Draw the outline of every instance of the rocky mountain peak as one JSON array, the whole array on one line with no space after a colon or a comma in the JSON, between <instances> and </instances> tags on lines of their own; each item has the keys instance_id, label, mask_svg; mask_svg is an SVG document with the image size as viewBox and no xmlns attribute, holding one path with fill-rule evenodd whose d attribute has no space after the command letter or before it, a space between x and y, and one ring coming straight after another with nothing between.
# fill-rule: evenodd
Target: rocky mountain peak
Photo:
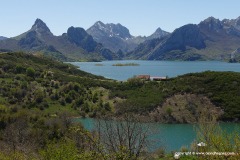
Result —
<instances>
[{"instance_id":1,"label":"rocky mountain peak","mask_svg":"<svg viewBox=\"0 0 240 160\"><path fill-rule=\"evenodd\" d=\"M36 19L36 20L34 24L31 29L32 31L36 31L38 33L48 33L52 34L50 30L44 22L40 19Z\"/></svg>"},{"instance_id":2,"label":"rocky mountain peak","mask_svg":"<svg viewBox=\"0 0 240 160\"><path fill-rule=\"evenodd\" d=\"M163 30L159 27L158 27L155 32L162 32Z\"/></svg>"},{"instance_id":3,"label":"rocky mountain peak","mask_svg":"<svg viewBox=\"0 0 240 160\"><path fill-rule=\"evenodd\" d=\"M176 45L176 48L174 49L181 49L185 50L186 48L184 47L188 46L193 47L199 49L205 48L204 37L201 33L198 26L193 24L187 24L189 25L185 25L175 30L171 35L167 41L167 42L173 46Z\"/></svg>"},{"instance_id":4,"label":"rocky mountain peak","mask_svg":"<svg viewBox=\"0 0 240 160\"><path fill-rule=\"evenodd\" d=\"M166 36L170 34L170 33L163 30L159 27L158 29L157 27L157 29L153 34L148 37L148 39L161 38Z\"/></svg>"},{"instance_id":5,"label":"rocky mountain peak","mask_svg":"<svg viewBox=\"0 0 240 160\"><path fill-rule=\"evenodd\" d=\"M111 23L110 24L106 24L107 27L109 31L113 36L117 36L123 39L128 39L132 37L132 36L127 28L123 26L119 23L115 24Z\"/></svg>"},{"instance_id":6,"label":"rocky mountain peak","mask_svg":"<svg viewBox=\"0 0 240 160\"><path fill-rule=\"evenodd\" d=\"M103 30L107 27L106 26L103 22L99 21L97 21L92 27L92 28L97 29Z\"/></svg>"},{"instance_id":7,"label":"rocky mountain peak","mask_svg":"<svg viewBox=\"0 0 240 160\"><path fill-rule=\"evenodd\" d=\"M235 22L235 25L240 26L240 16L237 18L236 18L234 22Z\"/></svg>"},{"instance_id":8,"label":"rocky mountain peak","mask_svg":"<svg viewBox=\"0 0 240 160\"><path fill-rule=\"evenodd\" d=\"M206 29L213 31L218 31L222 29L223 27L223 26L220 20L213 17L210 17L204 20L205 21L200 22L199 26Z\"/></svg>"},{"instance_id":9,"label":"rocky mountain peak","mask_svg":"<svg viewBox=\"0 0 240 160\"><path fill-rule=\"evenodd\" d=\"M115 37L123 39L128 39L132 37L128 29L120 24L121 23L115 24L111 23L107 24L102 23L104 22L98 21L94 24L94 25L87 30L88 33L92 35L95 39L99 39L100 36L113 37Z\"/></svg>"},{"instance_id":10,"label":"rocky mountain peak","mask_svg":"<svg viewBox=\"0 0 240 160\"><path fill-rule=\"evenodd\" d=\"M72 26L68 28L67 33L74 32L86 32L83 28L79 27L74 27Z\"/></svg>"},{"instance_id":11,"label":"rocky mountain peak","mask_svg":"<svg viewBox=\"0 0 240 160\"><path fill-rule=\"evenodd\" d=\"M223 27L225 30L227 34L234 35L240 37L240 17L239 17L235 19L226 19L222 20L222 23Z\"/></svg>"},{"instance_id":12,"label":"rocky mountain peak","mask_svg":"<svg viewBox=\"0 0 240 160\"><path fill-rule=\"evenodd\" d=\"M229 19L224 19L223 21L224 25L229 26L233 26L235 28L240 30L240 17L237 17L239 18L228 20Z\"/></svg>"},{"instance_id":13,"label":"rocky mountain peak","mask_svg":"<svg viewBox=\"0 0 240 160\"><path fill-rule=\"evenodd\" d=\"M77 27L76 28L72 26L69 28L68 27L67 34L67 35L71 40L77 44L80 44L83 39L87 36L89 36L83 28Z\"/></svg>"},{"instance_id":14,"label":"rocky mountain peak","mask_svg":"<svg viewBox=\"0 0 240 160\"><path fill-rule=\"evenodd\" d=\"M99 21L98 20L95 24L88 29L87 28L87 33L93 36L95 40L99 41L97 40L101 41L101 37L109 36L107 34L107 30L106 26L103 22Z\"/></svg>"},{"instance_id":15,"label":"rocky mountain peak","mask_svg":"<svg viewBox=\"0 0 240 160\"><path fill-rule=\"evenodd\" d=\"M99 21L98 21L93 25L100 26L105 26L105 24L103 22Z\"/></svg>"},{"instance_id":16,"label":"rocky mountain peak","mask_svg":"<svg viewBox=\"0 0 240 160\"><path fill-rule=\"evenodd\" d=\"M90 52L94 51L94 50L97 45L97 43L93 40L92 36L89 35L83 28L77 27L76 28L72 26L69 29L68 27L67 33L68 34L66 34L70 42L71 42L77 45L82 47L84 49Z\"/></svg>"}]
</instances>

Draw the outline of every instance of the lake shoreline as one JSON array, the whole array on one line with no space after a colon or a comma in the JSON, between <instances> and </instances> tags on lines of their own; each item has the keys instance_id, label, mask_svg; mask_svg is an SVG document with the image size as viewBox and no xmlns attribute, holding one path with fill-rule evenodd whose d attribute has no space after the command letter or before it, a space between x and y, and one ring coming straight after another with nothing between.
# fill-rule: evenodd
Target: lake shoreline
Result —
<instances>
[{"instance_id":1,"label":"lake shoreline","mask_svg":"<svg viewBox=\"0 0 240 160\"><path fill-rule=\"evenodd\" d=\"M166 148L166 152L179 151L181 147L186 146L184 147L190 148L191 144L196 140L196 131L197 127L195 126L198 124L171 124L151 123L145 123L145 125L149 126L154 128L156 134L150 135L154 138L161 139L161 143L157 144L156 149L162 147ZM75 118L74 123L76 123L80 122L84 127L86 129L90 131L93 131L96 123L96 119L94 118L79 118L81 119L76 119ZM234 123L221 122L217 123L220 124L221 128L222 128L227 131L230 132L234 131L236 129L240 129L240 124L238 123Z\"/></svg>"},{"instance_id":2,"label":"lake shoreline","mask_svg":"<svg viewBox=\"0 0 240 160\"><path fill-rule=\"evenodd\" d=\"M162 77L169 76L167 77L172 78L189 73L194 73L206 71L229 71L240 72L240 63L230 63L218 61L157 61L135 60L118 60L116 61L112 61L90 62L67 62L79 67L82 70L91 73L95 75L100 75L106 78L121 81L125 81L128 79L138 75L148 75ZM140 64L137 66L131 66L117 67L112 65L120 63L121 64L133 63L134 64Z\"/></svg>"},{"instance_id":3,"label":"lake shoreline","mask_svg":"<svg viewBox=\"0 0 240 160\"><path fill-rule=\"evenodd\" d=\"M145 116L143 119L143 117L136 114L136 118L138 118L141 123L146 123L163 124L175 124L173 125L180 124L186 124L195 125L199 124L199 122L189 123L183 123L175 122L175 123L173 122L165 123L162 121L156 121L150 120L152 119L148 117L150 116ZM118 117L117 117L113 115L111 116L106 116L108 117L104 116L105 117L101 116L95 117L83 116L79 116L69 117L69 118L74 120L75 119L100 119L98 120L108 119L118 121L122 119L122 116ZM229 120L226 121L222 120L218 120L217 123L224 123L229 124L227 123L234 124L240 124L240 121L238 120L229 121Z\"/></svg>"}]
</instances>

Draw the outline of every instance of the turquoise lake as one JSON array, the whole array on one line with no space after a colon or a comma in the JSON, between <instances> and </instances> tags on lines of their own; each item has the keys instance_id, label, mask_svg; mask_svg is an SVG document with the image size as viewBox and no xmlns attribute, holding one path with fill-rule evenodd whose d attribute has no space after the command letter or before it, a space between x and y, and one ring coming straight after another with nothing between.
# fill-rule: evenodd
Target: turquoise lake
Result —
<instances>
[{"instance_id":1,"label":"turquoise lake","mask_svg":"<svg viewBox=\"0 0 240 160\"><path fill-rule=\"evenodd\" d=\"M150 138L157 141L151 149L154 150L160 147L164 147L165 148L167 152L174 151L179 151L179 149L183 146L190 147L191 143L195 140L196 136L196 126L192 124L170 124L150 123L144 123L149 126L150 126L150 129L154 130L154 134L150 135L149 139ZM75 119L75 122L81 122L86 129L92 131L94 130L94 128L96 120L91 118L78 118L80 119ZM235 130L240 130L240 124L234 123L221 123L220 125L222 129L227 131L228 132L232 132Z\"/></svg>"},{"instance_id":2,"label":"turquoise lake","mask_svg":"<svg viewBox=\"0 0 240 160\"><path fill-rule=\"evenodd\" d=\"M112 79L119 80L123 81L136 75L147 74L153 76L159 76L164 77L162 76L174 77L188 73L192 73L205 71L209 70L214 71L229 71L240 72L240 63L232 63L213 61L180 61L151 61L131 60L125 60L121 61L114 61L92 62L72 62L71 64L78 66L82 70L96 75L100 75ZM111 66L118 63L123 63L121 64L130 63L136 63L140 65L136 66Z\"/></svg>"},{"instance_id":3,"label":"turquoise lake","mask_svg":"<svg viewBox=\"0 0 240 160\"><path fill-rule=\"evenodd\" d=\"M124 81L136 75L147 74L153 76L163 76L174 77L188 73L193 73L205 71L229 71L240 72L240 63L230 63L214 61L183 62L175 61L152 61L130 60L125 60L121 61L114 61L92 62L76 62L70 63L77 66L82 70L96 75L104 76L106 78ZM157 134L150 136L160 141L157 145L155 149L162 146L166 148L167 151L177 151L183 146L187 146L189 147L196 137L195 129L194 125L188 124L165 124L153 123L150 125L157 130ZM88 130L94 130L94 119L87 118L85 119L78 119L84 126ZM222 123L220 126L229 132L233 131L235 128L239 128L240 124L228 123ZM140 64L137 66L112 66L118 63L124 64L127 63L135 63Z\"/></svg>"}]
</instances>

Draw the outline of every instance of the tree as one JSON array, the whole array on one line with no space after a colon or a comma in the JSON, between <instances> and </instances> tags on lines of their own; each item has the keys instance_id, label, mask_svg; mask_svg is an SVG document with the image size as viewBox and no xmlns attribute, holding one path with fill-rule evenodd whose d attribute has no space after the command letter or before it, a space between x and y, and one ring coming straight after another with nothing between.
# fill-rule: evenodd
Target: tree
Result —
<instances>
[{"instance_id":1,"label":"tree","mask_svg":"<svg viewBox=\"0 0 240 160\"><path fill-rule=\"evenodd\" d=\"M98 100L98 94L96 93L95 92L92 99L93 103L96 103Z\"/></svg>"},{"instance_id":2,"label":"tree","mask_svg":"<svg viewBox=\"0 0 240 160\"><path fill-rule=\"evenodd\" d=\"M27 76L32 77L34 77L35 73L35 71L32 67L28 67L26 70Z\"/></svg>"},{"instance_id":3,"label":"tree","mask_svg":"<svg viewBox=\"0 0 240 160\"><path fill-rule=\"evenodd\" d=\"M26 71L26 70L23 66L19 65L17 65L15 71L16 69L16 73L22 73Z\"/></svg>"},{"instance_id":4,"label":"tree","mask_svg":"<svg viewBox=\"0 0 240 160\"><path fill-rule=\"evenodd\" d=\"M109 155L114 159L138 159L141 155L143 153L146 151L150 144L149 135L153 133L149 126L150 125L145 125L142 123L140 123L140 120L134 116L129 114L125 115L117 121L111 119L99 120L96 125L96 130L97 134L99 137L99 144L100 142Z\"/></svg>"},{"instance_id":5,"label":"tree","mask_svg":"<svg viewBox=\"0 0 240 160\"><path fill-rule=\"evenodd\" d=\"M7 125L4 131L3 132L3 141L6 142L4 147L9 149L10 151L16 153L14 152L20 151L25 153L28 154L34 150L36 146L36 144L35 137L32 137L31 133L31 129L29 127L28 121L28 117L27 113L23 112L20 112L17 117L16 116L15 122L7 124Z\"/></svg>"},{"instance_id":6,"label":"tree","mask_svg":"<svg viewBox=\"0 0 240 160\"><path fill-rule=\"evenodd\" d=\"M56 143L52 142L48 144L45 148L46 149L41 150L40 153L43 158L47 160L52 160L56 159L63 160L71 160L78 159L78 151L74 142L68 141L63 139L59 141L61 142Z\"/></svg>"},{"instance_id":7,"label":"tree","mask_svg":"<svg viewBox=\"0 0 240 160\"><path fill-rule=\"evenodd\" d=\"M228 132L222 129L214 116L207 117L202 115L200 118L198 128L196 129L197 133L197 142L202 142L206 144L206 146L205 147L200 149L195 143L194 149L195 151L208 152L218 152L222 153L225 152L240 153L240 139L239 132L235 131L231 133ZM228 156L220 155L221 156L215 155L217 156L210 156L206 158L210 159L208 160L215 159L227 159ZM240 159L240 155L239 154L228 158L231 159ZM203 157L204 160L206 157Z\"/></svg>"},{"instance_id":8,"label":"tree","mask_svg":"<svg viewBox=\"0 0 240 160\"><path fill-rule=\"evenodd\" d=\"M40 89L36 90L34 93L35 97L35 101L38 103L41 103L43 101L44 97L44 92Z\"/></svg>"}]
</instances>

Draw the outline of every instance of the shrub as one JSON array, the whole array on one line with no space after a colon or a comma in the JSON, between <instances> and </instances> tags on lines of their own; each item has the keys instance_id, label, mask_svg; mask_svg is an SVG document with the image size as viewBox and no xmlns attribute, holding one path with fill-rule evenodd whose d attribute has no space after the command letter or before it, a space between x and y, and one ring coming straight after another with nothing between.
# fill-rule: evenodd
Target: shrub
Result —
<instances>
[{"instance_id":1,"label":"shrub","mask_svg":"<svg viewBox=\"0 0 240 160\"><path fill-rule=\"evenodd\" d=\"M32 67L28 67L26 70L26 72L27 76L32 77L36 76L35 75L35 71Z\"/></svg>"}]
</instances>

